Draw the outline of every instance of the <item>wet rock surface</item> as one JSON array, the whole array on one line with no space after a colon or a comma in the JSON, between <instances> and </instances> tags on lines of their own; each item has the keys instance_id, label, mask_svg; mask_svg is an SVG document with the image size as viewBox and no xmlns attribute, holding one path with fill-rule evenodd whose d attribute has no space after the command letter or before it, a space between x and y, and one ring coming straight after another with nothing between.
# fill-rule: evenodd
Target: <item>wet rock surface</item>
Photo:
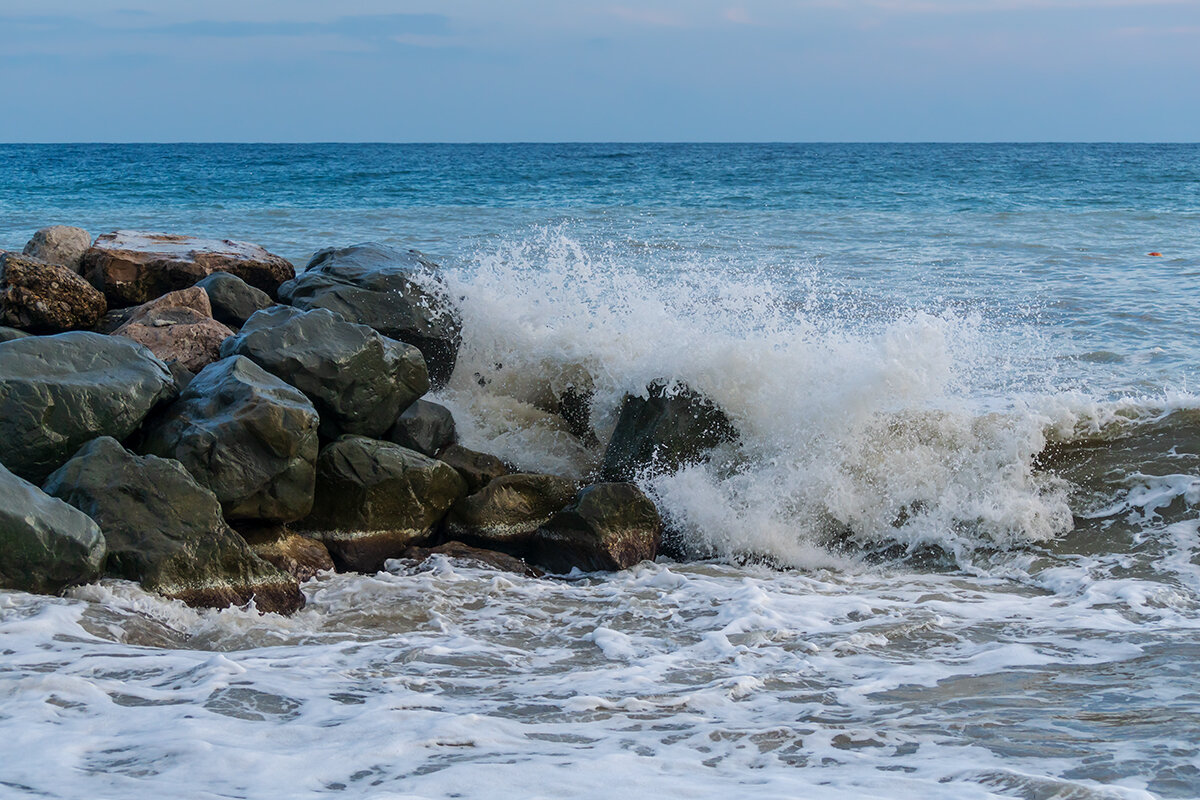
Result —
<instances>
[{"instance_id":1,"label":"wet rock surface","mask_svg":"<svg viewBox=\"0 0 1200 800\"><path fill-rule=\"evenodd\" d=\"M333 571L335 566L327 548L322 542L293 531L281 524L239 525L236 529L256 555L302 583L325 571Z\"/></svg>"},{"instance_id":2,"label":"wet rock surface","mask_svg":"<svg viewBox=\"0 0 1200 800\"><path fill-rule=\"evenodd\" d=\"M87 514L100 526L108 546L107 574L141 582L146 588L195 606L218 607L247 604L252 598L260 611L290 613L303 606L303 597L294 579L255 555L243 539L224 522L216 496L198 484L177 462L152 456L135 456L109 436L91 441L47 480L44 490Z\"/></svg>"},{"instance_id":3,"label":"wet rock surface","mask_svg":"<svg viewBox=\"0 0 1200 800\"><path fill-rule=\"evenodd\" d=\"M179 461L199 483L215 493L228 519L297 520L311 511L315 482L315 464L318 453L318 415L307 396L242 356L234 356L208 366L195 376L179 398L148 424L141 451Z\"/></svg>"},{"instance_id":4,"label":"wet rock surface","mask_svg":"<svg viewBox=\"0 0 1200 800\"><path fill-rule=\"evenodd\" d=\"M82 257L91 245L91 238L87 231L80 228L68 226L50 226L37 230L24 247L23 254L47 263L62 266L77 274L81 271Z\"/></svg>"},{"instance_id":5,"label":"wet rock surface","mask_svg":"<svg viewBox=\"0 0 1200 800\"><path fill-rule=\"evenodd\" d=\"M523 575L527 577L542 577L545 573L540 569L519 558L501 552L472 547L461 542L452 541L432 548L410 547L405 550L401 557L414 561L419 565L435 555L443 555L456 562L464 563L469 566L486 568Z\"/></svg>"},{"instance_id":6,"label":"wet rock surface","mask_svg":"<svg viewBox=\"0 0 1200 800\"><path fill-rule=\"evenodd\" d=\"M451 465L464 479L467 483L469 493L474 494L496 478L509 474L513 471L500 459L493 455L472 450L457 444L452 444L439 453L437 458Z\"/></svg>"},{"instance_id":7,"label":"wet rock surface","mask_svg":"<svg viewBox=\"0 0 1200 800\"><path fill-rule=\"evenodd\" d=\"M257 311L271 307L275 303L267 293L248 284L237 276L227 272L216 272L195 284L207 293L212 309L212 316L218 321L234 329L240 328Z\"/></svg>"},{"instance_id":8,"label":"wet rock surface","mask_svg":"<svg viewBox=\"0 0 1200 800\"><path fill-rule=\"evenodd\" d=\"M495 478L479 491L464 498L455 504L445 520L445 536L470 544L515 554L523 553L537 529L547 522L575 498L576 482L563 477L539 474L513 474Z\"/></svg>"},{"instance_id":9,"label":"wet rock surface","mask_svg":"<svg viewBox=\"0 0 1200 800\"><path fill-rule=\"evenodd\" d=\"M103 434L123 440L135 431L155 405L174 396L176 386L166 366L144 347L127 339L86 332L72 332L51 336L29 337L0 344L0 442L4 442L4 462L13 473L32 481L40 481L71 457L82 444Z\"/></svg>"},{"instance_id":10,"label":"wet rock surface","mask_svg":"<svg viewBox=\"0 0 1200 800\"><path fill-rule=\"evenodd\" d=\"M656 557L662 536L662 521L654 504L636 485L629 483L605 483L584 488L570 506L553 516L534 536L529 556L530 560L551 572L564 573L576 568L585 571L617 571Z\"/></svg>"},{"instance_id":11,"label":"wet rock surface","mask_svg":"<svg viewBox=\"0 0 1200 800\"><path fill-rule=\"evenodd\" d=\"M107 305L102 294L81 277L66 267L45 263L29 257L10 253L0 254L0 323L35 333L55 333L69 330L93 328L107 312Z\"/></svg>"},{"instance_id":12,"label":"wet rock surface","mask_svg":"<svg viewBox=\"0 0 1200 800\"><path fill-rule=\"evenodd\" d=\"M446 407L429 401L418 399L403 412L386 436L387 440L432 457L458 440L452 413Z\"/></svg>"}]
</instances>

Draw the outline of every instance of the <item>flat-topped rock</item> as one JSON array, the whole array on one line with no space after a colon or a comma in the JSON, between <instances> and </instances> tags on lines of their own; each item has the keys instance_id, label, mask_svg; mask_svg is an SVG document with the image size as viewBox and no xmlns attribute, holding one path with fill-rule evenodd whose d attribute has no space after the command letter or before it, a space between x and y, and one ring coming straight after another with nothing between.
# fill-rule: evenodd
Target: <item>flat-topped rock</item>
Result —
<instances>
[{"instance_id":1,"label":"flat-topped rock","mask_svg":"<svg viewBox=\"0 0 1200 800\"><path fill-rule=\"evenodd\" d=\"M213 318L207 293L203 289L192 287L166 294L142 305L120 326L111 335L129 338L145 346L164 362L173 362L192 372L197 372L218 359L222 342L233 335L233 331Z\"/></svg>"},{"instance_id":2,"label":"flat-topped rock","mask_svg":"<svg viewBox=\"0 0 1200 800\"><path fill-rule=\"evenodd\" d=\"M0 323L36 333L56 333L68 330L93 328L107 312L107 304L102 294L81 277L66 267L45 263L34 258L13 253L0 254Z\"/></svg>"},{"instance_id":3,"label":"flat-topped rock","mask_svg":"<svg viewBox=\"0 0 1200 800\"><path fill-rule=\"evenodd\" d=\"M38 230L24 247L23 253L47 263L62 266L76 273L81 272L81 263L83 255L91 245L91 238L87 231L77 227L65 226L49 226Z\"/></svg>"},{"instance_id":4,"label":"flat-topped rock","mask_svg":"<svg viewBox=\"0 0 1200 800\"><path fill-rule=\"evenodd\" d=\"M37 483L71 457L82 444L105 434L123 440L136 430L154 406L175 395L175 383L166 365L140 344L124 338L85 332L72 332L50 336L27 337L0 344L0 441L5 465L16 474Z\"/></svg>"},{"instance_id":5,"label":"flat-topped rock","mask_svg":"<svg viewBox=\"0 0 1200 800\"><path fill-rule=\"evenodd\" d=\"M92 284L103 292L110 305L116 307L140 304L171 291L189 287L214 272L227 272L237 276L250 285L274 296L280 284L296 276L292 263L254 244L230 240L201 239L193 236L123 230L100 235L82 257L83 273Z\"/></svg>"}]
</instances>

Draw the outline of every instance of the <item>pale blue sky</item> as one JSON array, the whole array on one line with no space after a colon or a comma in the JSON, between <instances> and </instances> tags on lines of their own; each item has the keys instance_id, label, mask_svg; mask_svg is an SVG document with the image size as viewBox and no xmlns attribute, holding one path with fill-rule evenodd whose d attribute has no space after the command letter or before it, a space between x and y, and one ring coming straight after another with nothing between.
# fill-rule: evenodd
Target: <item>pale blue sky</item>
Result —
<instances>
[{"instance_id":1,"label":"pale blue sky","mask_svg":"<svg viewBox=\"0 0 1200 800\"><path fill-rule=\"evenodd\" d=\"M1200 0L665 0L661 2L498 0L418 2L283 0L4 0L0 5L0 141L994 141L1049 140L1200 141Z\"/></svg>"}]
</instances>

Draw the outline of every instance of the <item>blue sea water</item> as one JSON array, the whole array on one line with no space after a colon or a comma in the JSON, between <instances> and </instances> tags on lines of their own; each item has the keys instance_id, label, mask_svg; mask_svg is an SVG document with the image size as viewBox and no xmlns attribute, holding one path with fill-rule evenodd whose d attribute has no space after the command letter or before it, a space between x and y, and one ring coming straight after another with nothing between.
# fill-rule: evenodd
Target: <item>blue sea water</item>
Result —
<instances>
[{"instance_id":1,"label":"blue sea water","mask_svg":"<svg viewBox=\"0 0 1200 800\"><path fill-rule=\"evenodd\" d=\"M1200 359L1193 327L1200 313L1200 146L1089 144L630 144L376 145L0 145L0 249L17 249L44 224L155 230L254 241L302 266L315 249L372 240L418 248L435 258L464 314L464 348L452 383L435 397L454 410L464 442L529 470L585 476L600 456L539 408L539 396L582 380L596 389L591 421L603 441L621 396L660 376L682 379L721 403L742 437L714 462L642 481L698 562L648 564L620 574L553 582L501 576L440 560L420 570L399 562L376 576L326 575L305 586L309 607L291 619L238 610L193 612L113 580L51 599L0 591L0 730L11 745L0 759L0 796L361 797L609 797L631 792L694 796L1131 798L1200 796ZM1092 454L1046 466L1047 444Z\"/></svg>"}]
</instances>

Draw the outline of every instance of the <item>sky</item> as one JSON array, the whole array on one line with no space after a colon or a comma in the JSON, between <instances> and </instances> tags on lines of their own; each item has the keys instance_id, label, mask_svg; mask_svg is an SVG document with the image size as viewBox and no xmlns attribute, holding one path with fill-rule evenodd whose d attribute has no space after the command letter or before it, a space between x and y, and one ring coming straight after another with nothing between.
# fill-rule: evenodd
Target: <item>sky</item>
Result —
<instances>
[{"instance_id":1,"label":"sky","mask_svg":"<svg viewBox=\"0 0 1200 800\"><path fill-rule=\"evenodd\" d=\"M378 141L383 142L642 141L1200 141L1200 0L599 0L462 0L458 2L359 0L0 0L0 141Z\"/></svg>"}]
</instances>

